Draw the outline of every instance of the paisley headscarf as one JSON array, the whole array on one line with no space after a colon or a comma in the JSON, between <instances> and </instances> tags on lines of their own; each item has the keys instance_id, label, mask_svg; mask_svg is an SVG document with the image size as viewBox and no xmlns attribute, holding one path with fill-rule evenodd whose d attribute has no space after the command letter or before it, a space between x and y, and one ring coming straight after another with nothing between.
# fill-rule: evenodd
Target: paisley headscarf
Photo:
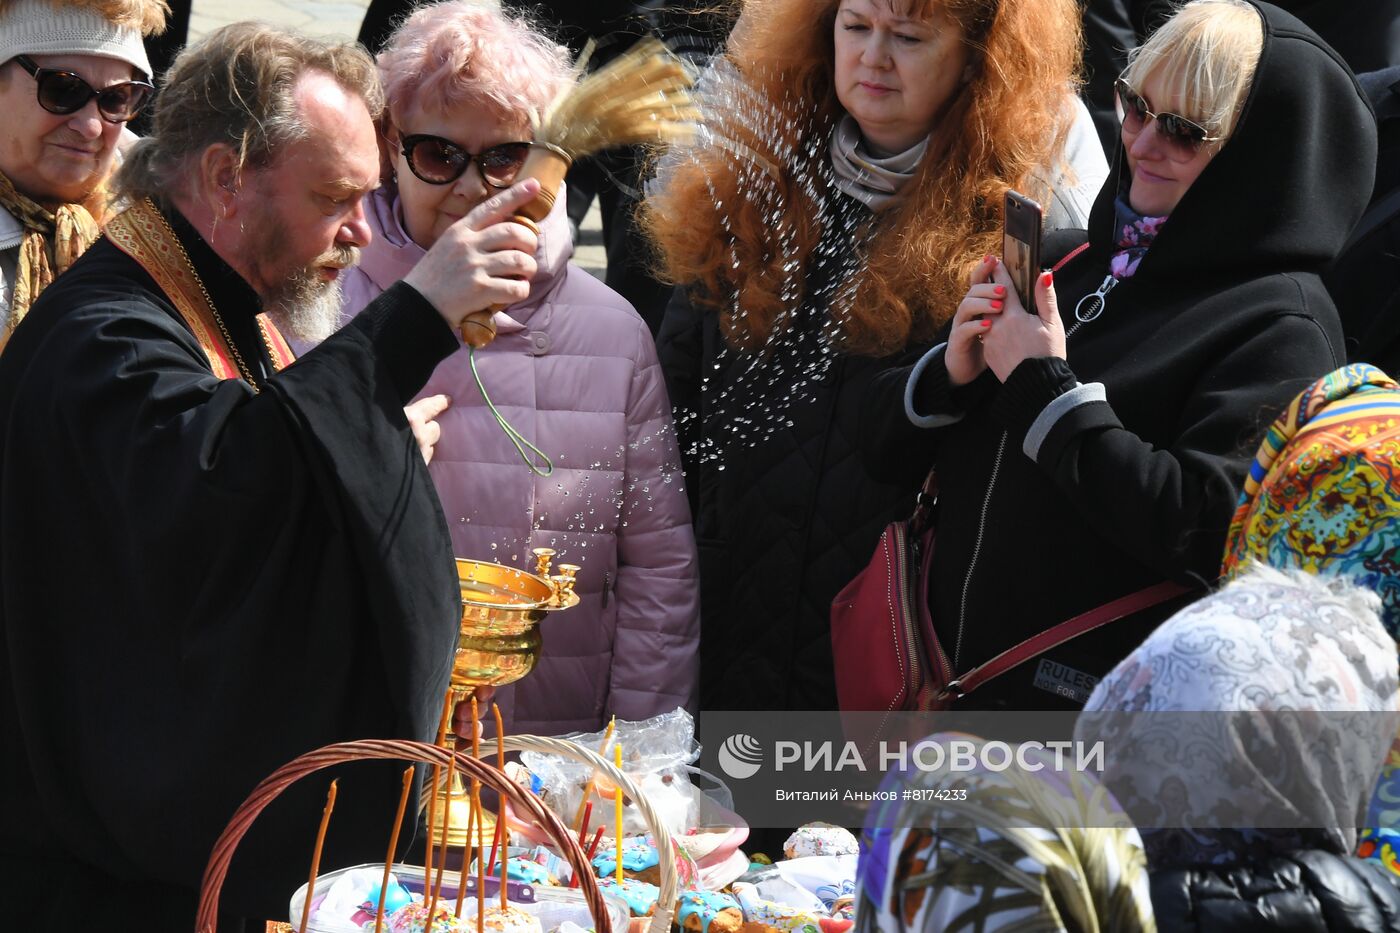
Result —
<instances>
[{"instance_id":1,"label":"paisley headscarf","mask_svg":"<svg viewBox=\"0 0 1400 933\"><path fill-rule=\"evenodd\" d=\"M1397 655L1378 618L1375 595L1340 580L1329 581L1254 565L1249 572L1164 622L1096 687L1077 723L1075 737L1082 742L1103 741L1109 752L1102 780L1141 829L1151 867L1230 866L1305 849L1319 849L1343 856L1354 849L1383 757L1397 729Z\"/></svg>"},{"instance_id":2,"label":"paisley headscarf","mask_svg":"<svg viewBox=\"0 0 1400 933\"><path fill-rule=\"evenodd\" d=\"M1033 770L973 770L892 771L881 785L895 799L870 809L862 836L857 883L855 933L934 933L952 929L986 931L1034 930L1049 933L1144 933L1155 930L1141 838L1110 795L1086 772L1057 770L1052 756L1044 747L1027 746L1018 753ZM930 738L934 742L970 740L981 763L983 739L945 732Z\"/></svg>"}]
</instances>

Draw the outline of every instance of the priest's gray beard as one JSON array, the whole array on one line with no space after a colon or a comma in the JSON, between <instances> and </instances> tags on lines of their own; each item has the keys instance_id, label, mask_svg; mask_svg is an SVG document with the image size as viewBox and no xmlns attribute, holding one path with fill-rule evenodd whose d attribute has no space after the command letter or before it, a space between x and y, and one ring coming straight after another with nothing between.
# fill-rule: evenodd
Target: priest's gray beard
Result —
<instances>
[{"instance_id":1,"label":"priest's gray beard","mask_svg":"<svg viewBox=\"0 0 1400 933\"><path fill-rule=\"evenodd\" d=\"M271 294L264 298L264 309L281 333L294 342L319 343L338 330L341 301L341 282L339 277L331 281L323 281L320 276L321 269L328 264L348 268L359 258L353 255L348 262L326 261L328 257L322 257L311 266L298 270L290 276Z\"/></svg>"}]
</instances>

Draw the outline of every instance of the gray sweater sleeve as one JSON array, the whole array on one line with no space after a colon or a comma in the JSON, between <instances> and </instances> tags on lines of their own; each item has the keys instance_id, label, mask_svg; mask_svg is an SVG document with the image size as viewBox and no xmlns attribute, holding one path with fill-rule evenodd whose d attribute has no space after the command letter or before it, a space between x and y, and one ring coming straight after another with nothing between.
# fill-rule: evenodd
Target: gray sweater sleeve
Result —
<instances>
[{"instance_id":1,"label":"gray sweater sleeve","mask_svg":"<svg viewBox=\"0 0 1400 933\"><path fill-rule=\"evenodd\" d=\"M1089 112L1081 100L1075 96L1067 101L1067 109L1071 110L1072 121L1064 146L1049 168L1049 187L1052 193L1045 206L1045 232L1061 229L1086 229L1092 204L1108 176L1108 164ZM1037 173L1038 180L1044 184L1043 175Z\"/></svg>"}]
</instances>

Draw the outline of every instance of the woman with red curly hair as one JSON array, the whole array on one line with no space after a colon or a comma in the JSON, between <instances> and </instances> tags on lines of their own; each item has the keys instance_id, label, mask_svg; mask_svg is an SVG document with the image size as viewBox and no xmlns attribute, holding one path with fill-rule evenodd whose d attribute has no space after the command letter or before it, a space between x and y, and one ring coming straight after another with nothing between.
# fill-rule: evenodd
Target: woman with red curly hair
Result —
<instances>
[{"instance_id":1,"label":"woman with red curly hair","mask_svg":"<svg viewBox=\"0 0 1400 933\"><path fill-rule=\"evenodd\" d=\"M1081 227L1107 167L1087 113L1074 96L1079 56L1079 10L1068 0L748 0L726 51L702 78L700 95L709 131L693 149L667 156L643 210L665 274L678 285L658 340L676 416L701 552L701 706L713 709L827 709L835 707L828 611L833 596L867 561L884 524L911 508L916 484L884 484L869 477L856 448L863 386L913 348L925 348L955 306L975 260L999 245L1003 192L1014 187L1046 204L1050 227Z\"/></svg>"}]
</instances>

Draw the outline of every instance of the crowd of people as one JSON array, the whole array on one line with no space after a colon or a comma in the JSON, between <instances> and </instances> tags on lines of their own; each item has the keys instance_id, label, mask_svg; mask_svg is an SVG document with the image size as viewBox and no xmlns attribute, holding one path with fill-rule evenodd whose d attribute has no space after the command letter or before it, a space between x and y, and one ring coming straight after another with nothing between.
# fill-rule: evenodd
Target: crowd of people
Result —
<instances>
[{"instance_id":1,"label":"crowd of people","mask_svg":"<svg viewBox=\"0 0 1400 933\"><path fill-rule=\"evenodd\" d=\"M206 855L230 814L263 776L310 748L365 736L431 739L447 685L461 608L454 555L525 567L540 546L577 565L580 605L550 630L535 674L495 693L509 731L557 735L684 709L771 711L836 709L831 603L935 474L928 647L954 678L1063 621L1125 599L1125 616L957 698L960 710L1086 709L1086 719L1130 711L1396 712L1400 616L1400 388L1382 369L1399 364L1389 115L1400 59L1381 43L1391 4L1340 4L1204 0L1175 4L1033 0L747 0L722 10L703 4L605 4L596 22L569 25L482 0L372 4L362 45L319 42L254 22L222 27L155 68L146 49L171 12L164 0L0 0L0 647L0 875L55 929L73 915L141 916L143 930L189 929ZM946 825L936 807L866 833L857 927L936 930L978 911L982 929L1400 929L1400 758L1395 721L1380 714L1354 729L1286 736L1261 765L1241 738L1207 768L1126 725L1120 737L1143 751L1096 781L1136 820L1094 836L1054 824L1056 786L1027 804L1046 824ZM537 228L513 219L541 186L522 174L539 113L570 83L580 34L687 36L703 130L691 142L579 164ZM224 930L280 914L308 861L321 801L294 787L245 840L224 888ZM329 848L341 864L382 859L380 824L399 788L398 768L381 762L348 768ZM1001 253L1008 190L1044 207L1044 244L1032 294L1020 295ZM585 193L610 187L607 283L571 263ZM1312 832L1243 832L1210 823L1241 796L1264 794L1311 820ZM472 347L459 329L489 311L496 339ZM1291 768L1324 748L1338 766Z\"/></svg>"}]
</instances>

